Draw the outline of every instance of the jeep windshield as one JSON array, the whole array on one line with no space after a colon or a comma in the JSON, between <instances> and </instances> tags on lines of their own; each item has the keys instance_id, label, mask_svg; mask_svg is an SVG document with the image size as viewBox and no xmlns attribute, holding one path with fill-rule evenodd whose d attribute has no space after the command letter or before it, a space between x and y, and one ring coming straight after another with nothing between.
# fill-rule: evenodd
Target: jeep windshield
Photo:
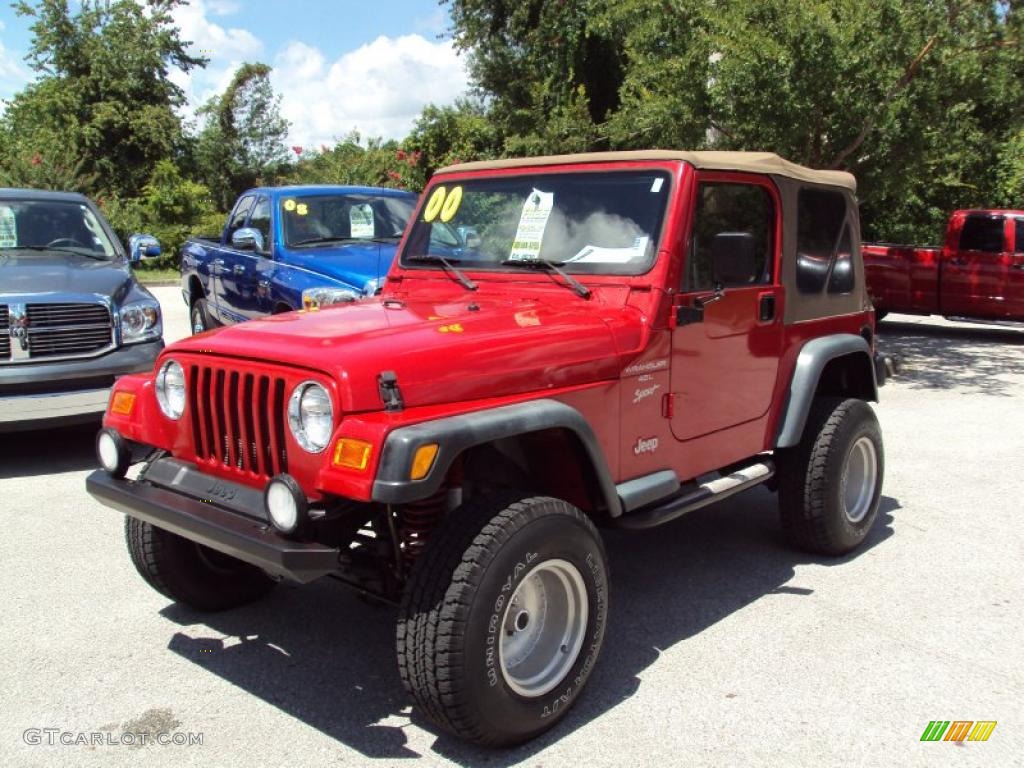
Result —
<instances>
[{"instance_id":1,"label":"jeep windshield","mask_svg":"<svg viewBox=\"0 0 1024 768\"><path fill-rule=\"evenodd\" d=\"M436 184L427 191L423 208L409 235L402 257L403 267L428 268L441 256L467 269L512 270L520 266L549 262L576 274L640 275L653 266L671 185L668 172L653 170L601 172L547 173L474 179Z\"/></svg>"},{"instance_id":2,"label":"jeep windshield","mask_svg":"<svg viewBox=\"0 0 1024 768\"><path fill-rule=\"evenodd\" d=\"M304 247L326 246L357 242L389 242L398 244L413 210L414 198L353 194L349 195L317 195L285 197L279 203L285 242L288 247Z\"/></svg>"},{"instance_id":3,"label":"jeep windshield","mask_svg":"<svg viewBox=\"0 0 1024 768\"><path fill-rule=\"evenodd\" d=\"M116 257L116 251L110 237L92 210L85 204L75 202L4 198L0 200L0 251L16 250L46 252L66 252L95 259L108 260Z\"/></svg>"}]
</instances>

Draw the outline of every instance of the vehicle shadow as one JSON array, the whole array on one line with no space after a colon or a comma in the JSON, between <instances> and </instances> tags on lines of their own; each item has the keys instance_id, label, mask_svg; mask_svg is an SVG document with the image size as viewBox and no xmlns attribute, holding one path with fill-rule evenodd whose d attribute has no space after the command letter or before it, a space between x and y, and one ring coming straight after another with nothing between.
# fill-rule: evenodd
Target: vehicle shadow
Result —
<instances>
[{"instance_id":1,"label":"vehicle shadow","mask_svg":"<svg viewBox=\"0 0 1024 768\"><path fill-rule=\"evenodd\" d=\"M98 466L94 445L96 434L102 424L98 417L94 423L62 428L0 434L0 479L36 476L95 468Z\"/></svg>"},{"instance_id":2,"label":"vehicle shadow","mask_svg":"<svg viewBox=\"0 0 1024 768\"><path fill-rule=\"evenodd\" d=\"M838 559L816 558L796 552L783 543L777 520L777 497L760 487L654 530L642 532L606 531L605 536L611 568L610 617L603 653L585 694L556 729L525 745L506 751L482 750L440 732L415 712L399 680L394 653L394 608L372 607L327 579L299 589L282 585L270 598L258 604L219 614L199 614L174 604L162 610L164 616L182 625L203 624L231 639L192 638L184 631L173 634L169 649L368 757L395 760L423 756L409 747L403 728L411 721L437 735L432 751L462 765L509 766L528 758L632 696L640 685L640 674L668 648L698 634L765 595L782 593L799 597L813 590L786 586L798 564L811 563L839 566L892 536L893 513L901 507L895 499L883 497L878 521L864 547L853 555Z\"/></svg>"},{"instance_id":3,"label":"vehicle shadow","mask_svg":"<svg viewBox=\"0 0 1024 768\"><path fill-rule=\"evenodd\" d=\"M902 365L897 378L908 383L911 388L932 390L956 388L967 393L981 393L1008 397L1014 394L1016 385L999 377L1003 374L1024 372L1024 332L992 327L963 328L886 320L877 326L878 347L883 353L900 355Z\"/></svg>"}]
</instances>

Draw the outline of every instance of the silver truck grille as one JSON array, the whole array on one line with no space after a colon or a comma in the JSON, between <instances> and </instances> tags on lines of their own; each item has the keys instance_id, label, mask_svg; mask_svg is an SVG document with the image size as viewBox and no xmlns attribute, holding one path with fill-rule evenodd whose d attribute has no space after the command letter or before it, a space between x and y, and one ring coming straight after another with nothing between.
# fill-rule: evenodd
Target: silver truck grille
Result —
<instances>
[{"instance_id":1,"label":"silver truck grille","mask_svg":"<svg viewBox=\"0 0 1024 768\"><path fill-rule=\"evenodd\" d=\"M10 350L11 336L9 330L9 310L7 305L0 304L0 362L9 359L10 355Z\"/></svg>"},{"instance_id":2,"label":"silver truck grille","mask_svg":"<svg viewBox=\"0 0 1024 768\"><path fill-rule=\"evenodd\" d=\"M113 324L110 311L104 303L31 303L24 305L24 326L27 345L25 352L28 359L46 359L94 356L112 348L114 344ZM10 339L21 347L21 339ZM22 357L14 349L15 357Z\"/></svg>"}]
</instances>

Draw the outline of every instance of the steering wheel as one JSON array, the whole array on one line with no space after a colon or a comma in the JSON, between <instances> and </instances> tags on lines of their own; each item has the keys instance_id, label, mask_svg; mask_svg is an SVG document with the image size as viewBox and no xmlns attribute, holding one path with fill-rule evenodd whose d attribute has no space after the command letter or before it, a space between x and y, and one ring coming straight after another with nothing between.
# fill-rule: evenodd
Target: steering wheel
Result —
<instances>
[{"instance_id":1,"label":"steering wheel","mask_svg":"<svg viewBox=\"0 0 1024 768\"><path fill-rule=\"evenodd\" d=\"M53 240L46 244L46 247L51 248L66 246L87 248L84 244L72 237L62 237Z\"/></svg>"}]
</instances>

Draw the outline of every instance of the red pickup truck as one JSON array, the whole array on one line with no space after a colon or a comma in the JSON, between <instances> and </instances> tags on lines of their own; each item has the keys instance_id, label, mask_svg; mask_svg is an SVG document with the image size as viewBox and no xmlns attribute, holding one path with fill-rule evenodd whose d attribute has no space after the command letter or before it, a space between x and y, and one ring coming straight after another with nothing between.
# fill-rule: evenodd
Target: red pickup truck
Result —
<instances>
[{"instance_id":1,"label":"red pickup truck","mask_svg":"<svg viewBox=\"0 0 1024 768\"><path fill-rule=\"evenodd\" d=\"M943 247L925 247L885 244L865 244L862 250L868 289L879 319L891 312L993 321L1024 321L1024 210L959 210L951 213Z\"/></svg>"}]
</instances>

